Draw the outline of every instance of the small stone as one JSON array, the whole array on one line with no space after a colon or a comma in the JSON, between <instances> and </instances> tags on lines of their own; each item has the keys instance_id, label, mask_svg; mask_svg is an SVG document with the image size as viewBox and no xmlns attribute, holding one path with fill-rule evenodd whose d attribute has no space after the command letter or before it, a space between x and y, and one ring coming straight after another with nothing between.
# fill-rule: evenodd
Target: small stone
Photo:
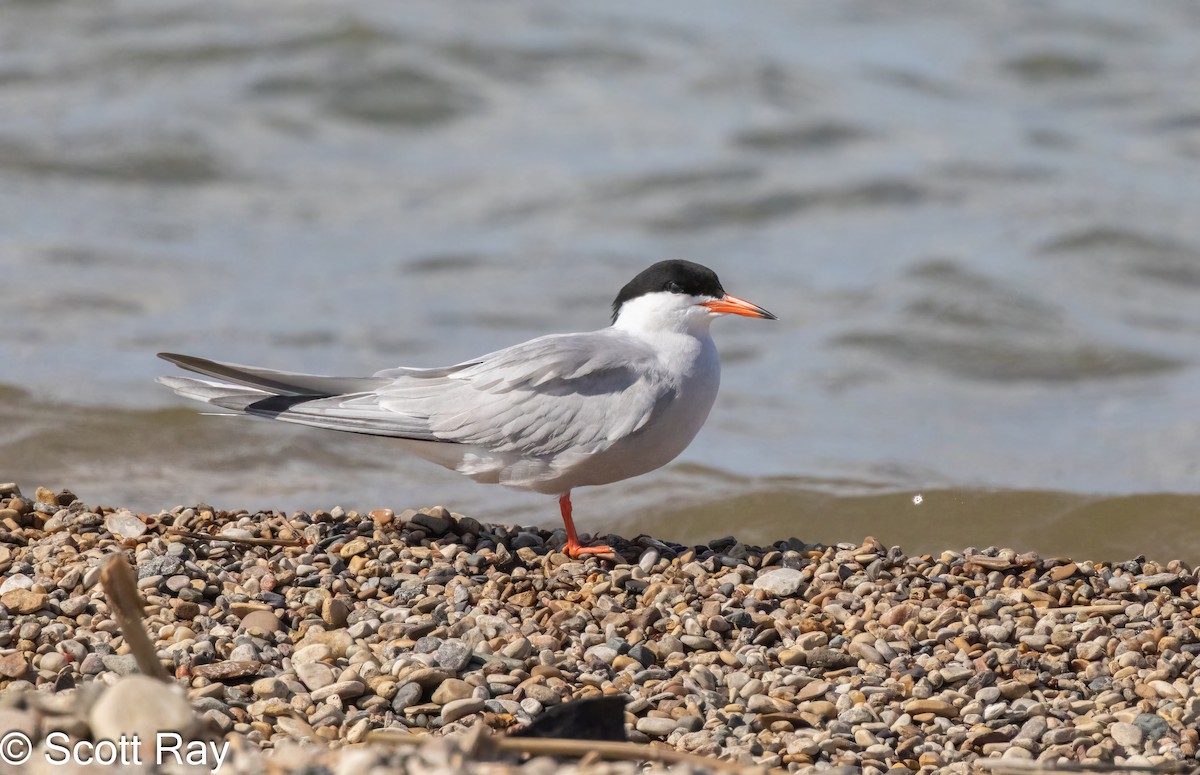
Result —
<instances>
[{"instance_id":1,"label":"small stone","mask_svg":"<svg viewBox=\"0 0 1200 775\"><path fill-rule=\"evenodd\" d=\"M608 665L613 664L618 655L616 650L603 644L599 644L588 649L585 653L585 658L593 659Z\"/></svg>"},{"instance_id":2,"label":"small stone","mask_svg":"<svg viewBox=\"0 0 1200 775\"><path fill-rule=\"evenodd\" d=\"M300 741L318 739L312 726L300 719L285 715L277 718L275 722L276 726L285 734L294 739Z\"/></svg>"},{"instance_id":3,"label":"small stone","mask_svg":"<svg viewBox=\"0 0 1200 775\"><path fill-rule=\"evenodd\" d=\"M188 576L180 574L176 574L168 578L165 583L166 589L173 593L178 593L182 590L191 586L191 582Z\"/></svg>"},{"instance_id":4,"label":"small stone","mask_svg":"<svg viewBox=\"0 0 1200 775\"><path fill-rule=\"evenodd\" d=\"M442 682L432 694L431 701L439 705L444 705L452 701L466 698L472 695L474 688L470 683L457 679L451 678Z\"/></svg>"},{"instance_id":5,"label":"small stone","mask_svg":"<svg viewBox=\"0 0 1200 775\"><path fill-rule=\"evenodd\" d=\"M438 647L435 654L435 660L440 667L457 674L466 668L471 658L471 651L463 642L456 640L447 640Z\"/></svg>"},{"instance_id":6,"label":"small stone","mask_svg":"<svg viewBox=\"0 0 1200 775\"><path fill-rule=\"evenodd\" d=\"M453 520L447 516L438 515L431 513L420 512L412 516L411 523L420 526L431 535L436 536L442 536L450 530L453 524Z\"/></svg>"},{"instance_id":7,"label":"small stone","mask_svg":"<svg viewBox=\"0 0 1200 775\"><path fill-rule=\"evenodd\" d=\"M79 671L82 675L91 676L97 675L106 669L101 655L94 653L87 653L79 663Z\"/></svg>"},{"instance_id":8,"label":"small stone","mask_svg":"<svg viewBox=\"0 0 1200 775\"><path fill-rule=\"evenodd\" d=\"M11 679L16 679L25 675L29 670L29 664L24 654L19 651L0 656L0 674Z\"/></svg>"},{"instance_id":9,"label":"small stone","mask_svg":"<svg viewBox=\"0 0 1200 775\"><path fill-rule=\"evenodd\" d=\"M347 681L338 681L316 690L311 693L312 699L317 702L321 702L330 697L336 695L344 700L360 697L366 692L366 685L356 679Z\"/></svg>"},{"instance_id":10,"label":"small stone","mask_svg":"<svg viewBox=\"0 0 1200 775\"><path fill-rule=\"evenodd\" d=\"M344 544L338 553L343 559L348 559L366 553L370 547L368 541L363 536L359 536Z\"/></svg>"},{"instance_id":11,"label":"small stone","mask_svg":"<svg viewBox=\"0 0 1200 775\"><path fill-rule=\"evenodd\" d=\"M299 680L308 688L313 691L323 688L335 682L335 676L333 670L329 665L321 662L306 662L295 665L294 669Z\"/></svg>"},{"instance_id":12,"label":"small stone","mask_svg":"<svg viewBox=\"0 0 1200 775\"><path fill-rule=\"evenodd\" d=\"M779 661L782 666L802 666L806 664L806 657L805 652L801 649L784 649L779 652L778 657Z\"/></svg>"},{"instance_id":13,"label":"small stone","mask_svg":"<svg viewBox=\"0 0 1200 775\"><path fill-rule=\"evenodd\" d=\"M638 731L651 737L655 737L664 738L670 735L677 727L677 722L670 718L646 717L638 719L635 727Z\"/></svg>"},{"instance_id":14,"label":"small stone","mask_svg":"<svg viewBox=\"0 0 1200 775\"><path fill-rule=\"evenodd\" d=\"M526 697L536 700L544 706L548 707L561 703L562 699L562 695L557 691L551 687L541 684L532 684L525 688Z\"/></svg>"},{"instance_id":15,"label":"small stone","mask_svg":"<svg viewBox=\"0 0 1200 775\"><path fill-rule=\"evenodd\" d=\"M482 712L485 706L484 700L472 697L468 697L447 702L442 708L441 714L443 723L451 723L471 714Z\"/></svg>"},{"instance_id":16,"label":"small stone","mask_svg":"<svg viewBox=\"0 0 1200 775\"><path fill-rule=\"evenodd\" d=\"M0 602L13 614L32 614L46 607L48 600L48 595L43 592L34 592L30 589L16 588L0 596Z\"/></svg>"},{"instance_id":17,"label":"small stone","mask_svg":"<svg viewBox=\"0 0 1200 775\"><path fill-rule=\"evenodd\" d=\"M90 589L96 586L99 582L102 569L102 565L98 564L90 567L83 574L82 582L84 589Z\"/></svg>"},{"instance_id":18,"label":"small stone","mask_svg":"<svg viewBox=\"0 0 1200 775\"><path fill-rule=\"evenodd\" d=\"M68 639L57 644L56 648L65 655L72 661L77 663L81 662L89 655L85 646L77 640L72 639Z\"/></svg>"},{"instance_id":19,"label":"small stone","mask_svg":"<svg viewBox=\"0 0 1200 775\"><path fill-rule=\"evenodd\" d=\"M263 666L259 660L228 660L207 665L195 666L192 670L193 675L215 681L235 680L257 675Z\"/></svg>"},{"instance_id":20,"label":"small stone","mask_svg":"<svg viewBox=\"0 0 1200 775\"><path fill-rule=\"evenodd\" d=\"M121 655L113 654L106 654L101 657L101 661L104 669L113 673L119 676L130 676L138 673L138 667L136 657L131 654L125 654ZM88 657L95 656L94 654L90 654Z\"/></svg>"},{"instance_id":21,"label":"small stone","mask_svg":"<svg viewBox=\"0 0 1200 775\"><path fill-rule=\"evenodd\" d=\"M409 707L415 705L420 702L423 692L422 687L415 683L410 682L400 686L392 700L392 707L395 713L402 713Z\"/></svg>"},{"instance_id":22,"label":"small stone","mask_svg":"<svg viewBox=\"0 0 1200 775\"><path fill-rule=\"evenodd\" d=\"M954 706L943 700L932 698L928 699L916 699L906 702L903 707L905 712L914 715L925 713L947 718L955 718L958 713Z\"/></svg>"},{"instance_id":23,"label":"small stone","mask_svg":"<svg viewBox=\"0 0 1200 775\"><path fill-rule=\"evenodd\" d=\"M629 649L628 656L638 661L644 667L648 668L657 663L657 657L653 651L643 644L636 644Z\"/></svg>"},{"instance_id":24,"label":"small stone","mask_svg":"<svg viewBox=\"0 0 1200 775\"><path fill-rule=\"evenodd\" d=\"M0 597L11 591L18 590L27 590L33 586L33 580L27 575L23 573L15 573L4 580L0 585Z\"/></svg>"},{"instance_id":25,"label":"small stone","mask_svg":"<svg viewBox=\"0 0 1200 775\"><path fill-rule=\"evenodd\" d=\"M173 598L170 603L175 615L178 620L190 621L200 614L200 608L198 603L177 598Z\"/></svg>"},{"instance_id":26,"label":"small stone","mask_svg":"<svg viewBox=\"0 0 1200 775\"><path fill-rule=\"evenodd\" d=\"M718 650L716 645L713 640L705 636L685 634L680 637L680 641L688 648L695 651L711 651Z\"/></svg>"},{"instance_id":27,"label":"small stone","mask_svg":"<svg viewBox=\"0 0 1200 775\"><path fill-rule=\"evenodd\" d=\"M268 637L278 632L287 631L281 621L272 611L258 610L251 612L241 619L241 626L248 634L260 637Z\"/></svg>"},{"instance_id":28,"label":"small stone","mask_svg":"<svg viewBox=\"0 0 1200 775\"><path fill-rule=\"evenodd\" d=\"M321 618L332 628L344 628L347 624L349 613L349 608L345 602L340 599L335 597L324 599L322 606Z\"/></svg>"},{"instance_id":29,"label":"small stone","mask_svg":"<svg viewBox=\"0 0 1200 775\"><path fill-rule=\"evenodd\" d=\"M267 677L256 680L252 685L252 691L254 695L260 699L267 699L282 698L288 696L288 689L285 683L280 679L273 677Z\"/></svg>"},{"instance_id":30,"label":"small stone","mask_svg":"<svg viewBox=\"0 0 1200 775\"><path fill-rule=\"evenodd\" d=\"M91 603L89 596L82 595L67 598L59 603L59 609L64 616L73 618L77 617L85 612Z\"/></svg>"},{"instance_id":31,"label":"small stone","mask_svg":"<svg viewBox=\"0 0 1200 775\"><path fill-rule=\"evenodd\" d=\"M1135 578L1135 583L1147 588L1155 588L1169 585L1178 582L1184 581L1185 577L1182 577L1174 573L1160 573L1158 574L1146 575Z\"/></svg>"},{"instance_id":32,"label":"small stone","mask_svg":"<svg viewBox=\"0 0 1200 775\"><path fill-rule=\"evenodd\" d=\"M291 660L294 665L317 662L324 662L332 659L333 655L332 651L327 645L316 643L297 649L293 654Z\"/></svg>"},{"instance_id":33,"label":"small stone","mask_svg":"<svg viewBox=\"0 0 1200 775\"><path fill-rule=\"evenodd\" d=\"M343 627L309 635L305 640L313 643L322 644L328 647L333 657L338 658L344 657L349 649L353 644L353 639Z\"/></svg>"},{"instance_id":34,"label":"small stone","mask_svg":"<svg viewBox=\"0 0 1200 775\"><path fill-rule=\"evenodd\" d=\"M176 556L168 554L154 557L138 565L137 570L138 579L142 580L154 576L167 577L179 573L183 566L182 561Z\"/></svg>"},{"instance_id":35,"label":"small stone","mask_svg":"<svg viewBox=\"0 0 1200 775\"><path fill-rule=\"evenodd\" d=\"M790 568L782 568L760 574L753 583L753 588L763 590L776 596L783 597L795 594L799 589L803 581L803 575L801 571Z\"/></svg>"},{"instance_id":36,"label":"small stone","mask_svg":"<svg viewBox=\"0 0 1200 775\"><path fill-rule=\"evenodd\" d=\"M1035 742L1041 739L1048 727L1048 722L1044 716L1034 716L1025 722L1014 739Z\"/></svg>"},{"instance_id":37,"label":"small stone","mask_svg":"<svg viewBox=\"0 0 1200 775\"><path fill-rule=\"evenodd\" d=\"M434 668L420 668L413 671L404 677L406 681L414 683L418 685L425 691L430 691L445 681L452 678L446 671Z\"/></svg>"},{"instance_id":38,"label":"small stone","mask_svg":"<svg viewBox=\"0 0 1200 775\"><path fill-rule=\"evenodd\" d=\"M145 523L131 512L122 510L112 513L105 520L104 525L107 530L115 536L128 540L136 539L146 533L148 529Z\"/></svg>"},{"instance_id":39,"label":"small stone","mask_svg":"<svg viewBox=\"0 0 1200 775\"><path fill-rule=\"evenodd\" d=\"M1078 567L1076 563L1068 563L1064 565L1057 566L1051 569L1049 574L1052 580L1056 582L1064 580L1072 576L1078 571Z\"/></svg>"},{"instance_id":40,"label":"small stone","mask_svg":"<svg viewBox=\"0 0 1200 775\"><path fill-rule=\"evenodd\" d=\"M1167 721L1159 715L1152 713L1139 713L1133 721L1133 724L1143 731L1145 739L1152 741L1157 741L1169 734L1169 726Z\"/></svg>"},{"instance_id":41,"label":"small stone","mask_svg":"<svg viewBox=\"0 0 1200 775\"><path fill-rule=\"evenodd\" d=\"M238 619L242 619L257 611L271 611L272 607L264 603L248 601L246 602L236 602L229 605L229 612Z\"/></svg>"},{"instance_id":42,"label":"small stone","mask_svg":"<svg viewBox=\"0 0 1200 775\"><path fill-rule=\"evenodd\" d=\"M172 731L183 735L185 740L198 732L197 721L190 704L176 686L164 684L156 679L140 675L130 675L108 687L88 712L89 724L95 739L117 740L123 733L130 736L134 735L143 740L154 740L158 731Z\"/></svg>"},{"instance_id":43,"label":"small stone","mask_svg":"<svg viewBox=\"0 0 1200 775\"><path fill-rule=\"evenodd\" d=\"M43 527L43 531L48 534L52 534L60 532L67 528L67 517L69 513L65 510L61 510L53 516L47 520Z\"/></svg>"}]
</instances>

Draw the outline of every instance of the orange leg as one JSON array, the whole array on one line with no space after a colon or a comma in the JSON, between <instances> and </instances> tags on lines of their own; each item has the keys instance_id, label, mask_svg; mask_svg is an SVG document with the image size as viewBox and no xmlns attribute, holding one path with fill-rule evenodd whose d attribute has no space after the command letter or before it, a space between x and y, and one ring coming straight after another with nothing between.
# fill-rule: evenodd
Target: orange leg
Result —
<instances>
[{"instance_id":1,"label":"orange leg","mask_svg":"<svg viewBox=\"0 0 1200 775\"><path fill-rule=\"evenodd\" d=\"M563 550L568 556L575 558L589 554L606 554L614 552L610 546L598 546L584 547L579 542L572 518L572 507L569 491L560 496L559 503L562 516L567 534L567 543Z\"/></svg>"}]
</instances>

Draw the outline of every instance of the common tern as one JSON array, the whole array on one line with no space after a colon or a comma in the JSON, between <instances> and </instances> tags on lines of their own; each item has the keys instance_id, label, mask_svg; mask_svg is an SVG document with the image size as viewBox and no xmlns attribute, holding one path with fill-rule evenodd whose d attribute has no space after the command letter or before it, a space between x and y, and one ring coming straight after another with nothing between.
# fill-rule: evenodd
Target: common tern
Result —
<instances>
[{"instance_id":1,"label":"common tern","mask_svg":"<svg viewBox=\"0 0 1200 775\"><path fill-rule=\"evenodd\" d=\"M392 437L407 451L475 479L557 496L567 536L564 552L572 557L613 552L609 546L581 546L572 520L571 490L584 486L606 484L653 471L671 461L688 446L707 418L718 391L720 372L718 354L708 329L714 319L729 314L773 320L777 317L759 306L726 293L714 271L690 261L668 259L648 267L622 288L614 300L611 326L593 332L546 335L445 368L388 368L369 377L333 377L271 370L170 353L158 354L182 368L216 379L164 376L157 380L180 395L232 411L321 428Z\"/></svg>"}]
</instances>

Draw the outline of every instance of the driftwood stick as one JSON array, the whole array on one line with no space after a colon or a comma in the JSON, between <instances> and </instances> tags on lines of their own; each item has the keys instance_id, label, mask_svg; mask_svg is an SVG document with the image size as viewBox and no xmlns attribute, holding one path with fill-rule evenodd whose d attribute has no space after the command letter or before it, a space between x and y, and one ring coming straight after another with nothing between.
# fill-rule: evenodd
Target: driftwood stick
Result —
<instances>
[{"instance_id":1,"label":"driftwood stick","mask_svg":"<svg viewBox=\"0 0 1200 775\"><path fill-rule=\"evenodd\" d=\"M100 579L107 601L115 616L126 641L134 655L141 672L148 676L166 682L172 681L157 656L156 651L142 622L144 614L143 601L138 591L133 571L124 554L114 554L107 560L100 573Z\"/></svg>"},{"instance_id":2,"label":"driftwood stick","mask_svg":"<svg viewBox=\"0 0 1200 775\"><path fill-rule=\"evenodd\" d=\"M1050 613L1066 615L1073 614L1106 615L1114 615L1125 611L1127 605L1121 604L1096 604L1094 605L1084 605L1070 606L1058 608L1052 608L1038 609L1043 613Z\"/></svg>"},{"instance_id":3,"label":"driftwood stick","mask_svg":"<svg viewBox=\"0 0 1200 775\"><path fill-rule=\"evenodd\" d=\"M702 756L669 748L629 742L617 742L548 738L500 737L492 739L498 751L513 753L525 753L535 756L556 756L580 758L589 754L606 760L621 761L643 761L676 764L685 763L700 767L745 775L784 772L761 766L745 765L730 761ZM395 729L377 729L368 733L366 742L379 742L420 745L434 738L426 734L415 734Z\"/></svg>"},{"instance_id":4,"label":"driftwood stick","mask_svg":"<svg viewBox=\"0 0 1200 775\"><path fill-rule=\"evenodd\" d=\"M1082 775L1089 773L1153 773L1159 775L1187 775L1196 771L1183 762L1169 762L1157 765L1151 764L1142 765L1132 764L1098 763L1086 764L1075 762L1048 763L1026 760L1014 760L995 758L975 760L972 764L975 770L996 775Z\"/></svg>"},{"instance_id":5,"label":"driftwood stick","mask_svg":"<svg viewBox=\"0 0 1200 775\"><path fill-rule=\"evenodd\" d=\"M169 534L176 535L195 540L214 542L227 542L237 544L256 546L304 547L309 544L303 539L281 539L228 536L220 534L213 534L191 531L180 528L170 528Z\"/></svg>"}]
</instances>

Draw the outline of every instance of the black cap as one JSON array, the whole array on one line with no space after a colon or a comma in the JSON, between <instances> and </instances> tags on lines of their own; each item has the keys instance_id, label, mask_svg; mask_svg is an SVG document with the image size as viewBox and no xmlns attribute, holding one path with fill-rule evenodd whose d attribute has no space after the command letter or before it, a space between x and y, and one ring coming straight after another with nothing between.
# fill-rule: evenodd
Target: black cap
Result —
<instances>
[{"instance_id":1,"label":"black cap","mask_svg":"<svg viewBox=\"0 0 1200 775\"><path fill-rule=\"evenodd\" d=\"M704 266L687 260L666 260L654 264L640 273L622 288L613 303L613 320L615 321L621 307L625 302L649 293L662 292L678 293L687 295L723 298L725 292L715 272Z\"/></svg>"}]
</instances>

